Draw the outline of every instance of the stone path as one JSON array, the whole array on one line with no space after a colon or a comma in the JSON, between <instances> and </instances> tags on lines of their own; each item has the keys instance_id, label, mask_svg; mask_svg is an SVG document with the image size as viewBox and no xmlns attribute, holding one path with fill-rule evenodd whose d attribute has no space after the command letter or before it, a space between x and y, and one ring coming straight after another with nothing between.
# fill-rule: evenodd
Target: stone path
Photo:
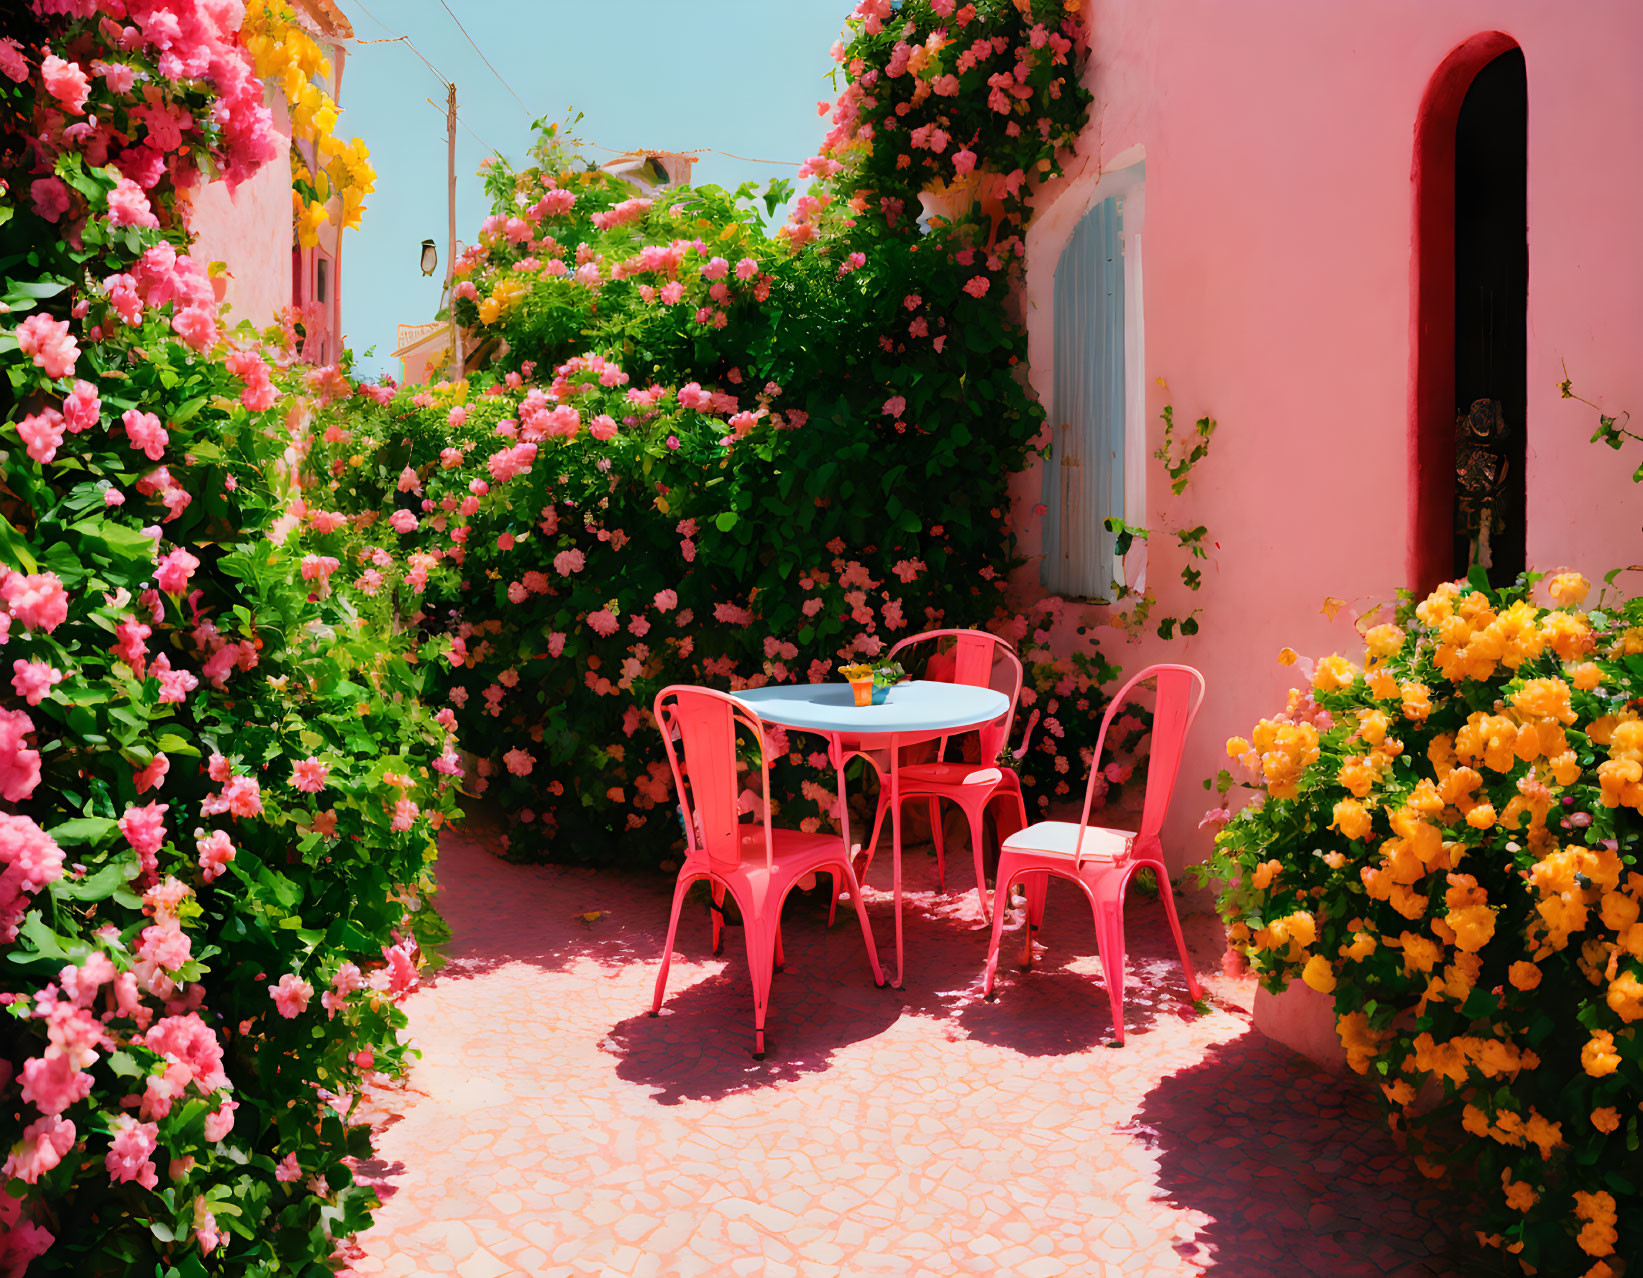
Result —
<instances>
[{"instance_id":1,"label":"stone path","mask_svg":"<svg viewBox=\"0 0 1643 1278\"><path fill-rule=\"evenodd\" d=\"M1440 1225L1448 1199L1413 1175L1355 1086L1326 1076L1249 1029L1249 985L1220 975L1221 932L1209 915L1186 920L1212 1010L1193 1013L1156 902L1130 905L1128 1047L1109 1050L1110 1020L1089 917L1066 886L1050 894L1043 965L1027 976L1006 965L996 1003L978 997L985 941L964 850L950 860L952 896L935 893L933 858L911 849L907 989L874 989L853 921L827 928L824 891L792 899L784 925L789 965L774 981L766 1060L751 1060L751 994L738 927L717 959L709 954L706 909L687 907L663 1016L647 1017L671 885L656 877L508 865L486 850L495 837L474 826L443 839L441 907L454 931L450 965L408 1003L413 1038L424 1054L405 1088L375 1094L379 1159L360 1169L385 1198L374 1228L358 1240L353 1275L769 1275L910 1274L1291 1276L1430 1278L1462 1272L1467 1252ZM891 939L888 892L869 892L882 953Z\"/></svg>"}]
</instances>

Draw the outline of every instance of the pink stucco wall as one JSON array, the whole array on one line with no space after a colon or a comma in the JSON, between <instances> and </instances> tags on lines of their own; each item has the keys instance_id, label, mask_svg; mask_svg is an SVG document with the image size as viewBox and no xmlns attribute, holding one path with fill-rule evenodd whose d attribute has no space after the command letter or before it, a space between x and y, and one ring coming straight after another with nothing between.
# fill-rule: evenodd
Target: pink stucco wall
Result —
<instances>
[{"instance_id":1,"label":"pink stucco wall","mask_svg":"<svg viewBox=\"0 0 1643 1278\"><path fill-rule=\"evenodd\" d=\"M1200 592L1187 594L1168 544L1154 544L1147 575L1160 596L1159 615L1201 607L1201 633L1184 641L1104 635L1105 652L1129 671L1153 660L1187 660L1205 671L1210 692L1185 761L1165 845L1173 868L1202 858L1202 780L1224 765L1223 741L1281 705L1293 677L1274 657L1287 644L1304 653L1362 652L1346 612L1330 622L1320 610L1329 595L1363 606L1390 598L1411 577L1412 161L1416 117L1434 72L1454 47L1481 31L1505 32L1525 51L1529 101L1528 558L1535 568L1578 567L1592 577L1643 559L1643 491L1628 478L1637 462L1590 443L1592 410L1558 396L1565 362L1578 390L1612 410L1643 409L1643 242L1635 229L1643 198L1643 5L1624 0L1553 6L1533 0L1387 0L1370 7L1314 0L1092 0L1094 115L1066 177L1038 191L1024 300L1033 382L1048 405L1053 375L1052 285L1056 261L1102 172L1145 157L1146 217L1142 249L1150 453L1160 443L1159 408L1172 402L1179 422L1212 413L1220 427L1185 496L1171 497L1160 467L1148 461L1147 523L1168 528L1207 525L1215 544ZM1027 554L1040 546L1038 470L1017 477L1015 515ZM1012 583L1024 596L1038 591L1036 562Z\"/></svg>"},{"instance_id":2,"label":"pink stucco wall","mask_svg":"<svg viewBox=\"0 0 1643 1278\"><path fill-rule=\"evenodd\" d=\"M230 326L247 319L258 328L269 326L277 312L290 304L292 295L292 210L290 169L286 156L290 127L282 95L273 90L268 93L282 152L231 193L226 183L218 180L203 187L194 197L190 225L195 237L191 255L207 263L221 260L231 273L223 299Z\"/></svg>"},{"instance_id":3,"label":"pink stucco wall","mask_svg":"<svg viewBox=\"0 0 1643 1278\"><path fill-rule=\"evenodd\" d=\"M272 323L278 311L293 304L293 206L289 153L291 126L282 92L271 85L264 91L282 144L280 154L232 192L221 180L204 186L194 195L191 228L195 237L191 253L204 262L221 261L228 267L229 277L223 300L230 326L246 319L259 329ZM334 220L319 228L319 245L302 251L300 262L302 312L307 339L303 354L313 362L333 362L341 353L342 233L335 221L340 217L341 199L334 196L329 205ZM344 45L311 29L309 33L324 41L332 72L323 85L337 102L347 52ZM329 260L328 296L323 304L314 301L318 258ZM303 143L298 148L305 164L313 166L312 146Z\"/></svg>"}]
</instances>

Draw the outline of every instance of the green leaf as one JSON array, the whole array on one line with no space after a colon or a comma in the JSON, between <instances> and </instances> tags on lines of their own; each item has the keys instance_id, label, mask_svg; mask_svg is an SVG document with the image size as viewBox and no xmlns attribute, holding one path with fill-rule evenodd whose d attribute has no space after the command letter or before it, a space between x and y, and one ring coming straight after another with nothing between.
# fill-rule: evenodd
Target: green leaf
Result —
<instances>
[{"instance_id":1,"label":"green leaf","mask_svg":"<svg viewBox=\"0 0 1643 1278\"><path fill-rule=\"evenodd\" d=\"M123 1050L118 1050L108 1055L108 1063L110 1068L118 1077L141 1077L144 1073L143 1069L129 1053Z\"/></svg>"},{"instance_id":2,"label":"green leaf","mask_svg":"<svg viewBox=\"0 0 1643 1278\"><path fill-rule=\"evenodd\" d=\"M720 532L728 532L736 526L739 517L733 509L722 512L715 517L715 525Z\"/></svg>"},{"instance_id":3,"label":"green leaf","mask_svg":"<svg viewBox=\"0 0 1643 1278\"><path fill-rule=\"evenodd\" d=\"M40 910L30 910L19 932L20 939L27 942L30 950L14 950L7 956L15 963L27 963L41 957L54 963L71 962L78 964L92 948L84 942L60 936L45 924Z\"/></svg>"},{"instance_id":4,"label":"green leaf","mask_svg":"<svg viewBox=\"0 0 1643 1278\"><path fill-rule=\"evenodd\" d=\"M38 573L39 565L22 534L4 515L0 515L0 550L14 569L28 574Z\"/></svg>"},{"instance_id":5,"label":"green leaf","mask_svg":"<svg viewBox=\"0 0 1643 1278\"><path fill-rule=\"evenodd\" d=\"M119 828L117 822L111 818L97 817L79 817L49 828L48 832L58 844L65 846L99 845L112 838Z\"/></svg>"},{"instance_id":6,"label":"green leaf","mask_svg":"<svg viewBox=\"0 0 1643 1278\"><path fill-rule=\"evenodd\" d=\"M95 873L77 881L65 877L55 881L50 886L52 897L62 900L101 900L109 896L127 881L124 865L117 862L105 866Z\"/></svg>"}]
</instances>

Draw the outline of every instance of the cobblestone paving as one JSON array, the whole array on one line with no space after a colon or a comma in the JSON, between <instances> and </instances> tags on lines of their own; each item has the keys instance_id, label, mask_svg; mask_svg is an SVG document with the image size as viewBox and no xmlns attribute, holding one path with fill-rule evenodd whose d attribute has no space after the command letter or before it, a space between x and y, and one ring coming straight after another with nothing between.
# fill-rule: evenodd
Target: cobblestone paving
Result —
<instances>
[{"instance_id":1,"label":"cobblestone paving","mask_svg":"<svg viewBox=\"0 0 1643 1278\"><path fill-rule=\"evenodd\" d=\"M360 1169L385 1198L374 1228L358 1240L354 1275L836 1275L841 1274L1182 1275L1430 1278L1463 1272L1465 1251L1444 1225L1447 1199L1418 1180L1353 1084L1328 1077L1249 1029L1250 985L1220 975L1221 931L1211 916L1189 916L1188 934L1212 1008L1192 1011L1157 903L1131 902L1127 1048L1109 1050L1110 1020L1089 916L1067 886L1051 892L1041 966L1028 976L1006 963L996 1003L978 997L986 941L963 847L949 860L951 896L934 892L934 862L925 849L910 849L907 989L874 989L852 919L827 928L825 891L793 897L784 924L789 968L775 977L766 1060L751 1060L751 991L737 927L718 958L709 954L706 908L688 904L663 1016L647 1017L671 886L657 877L509 865L492 855L481 826L443 838L441 906L454 931L450 965L408 1003L413 1038L424 1054L405 1088L375 1093L379 1158ZM884 953L892 942L887 867L875 867L868 906Z\"/></svg>"}]
</instances>

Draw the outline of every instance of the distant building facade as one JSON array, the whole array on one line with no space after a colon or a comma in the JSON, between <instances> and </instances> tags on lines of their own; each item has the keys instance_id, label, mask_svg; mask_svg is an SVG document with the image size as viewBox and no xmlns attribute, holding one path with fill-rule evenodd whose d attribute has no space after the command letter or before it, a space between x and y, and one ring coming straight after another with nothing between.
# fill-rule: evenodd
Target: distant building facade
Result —
<instances>
[{"instance_id":1,"label":"distant building facade","mask_svg":"<svg viewBox=\"0 0 1643 1278\"><path fill-rule=\"evenodd\" d=\"M191 253L204 262L222 261L227 268L222 297L230 326L246 319L259 329L270 325L285 307L296 307L303 332L302 358L317 365L335 362L342 352L341 302L342 240L338 198L331 201L333 217L318 229L319 244L310 248L299 247L295 233L291 165L276 158L232 192L220 181L206 185L192 199L191 224L196 239ZM353 29L333 0L295 0L301 23L328 54L332 73L321 86L340 104L340 86ZM292 141L290 119L282 92L271 84L264 89L278 134L311 172L318 163L311 143Z\"/></svg>"}]
</instances>

